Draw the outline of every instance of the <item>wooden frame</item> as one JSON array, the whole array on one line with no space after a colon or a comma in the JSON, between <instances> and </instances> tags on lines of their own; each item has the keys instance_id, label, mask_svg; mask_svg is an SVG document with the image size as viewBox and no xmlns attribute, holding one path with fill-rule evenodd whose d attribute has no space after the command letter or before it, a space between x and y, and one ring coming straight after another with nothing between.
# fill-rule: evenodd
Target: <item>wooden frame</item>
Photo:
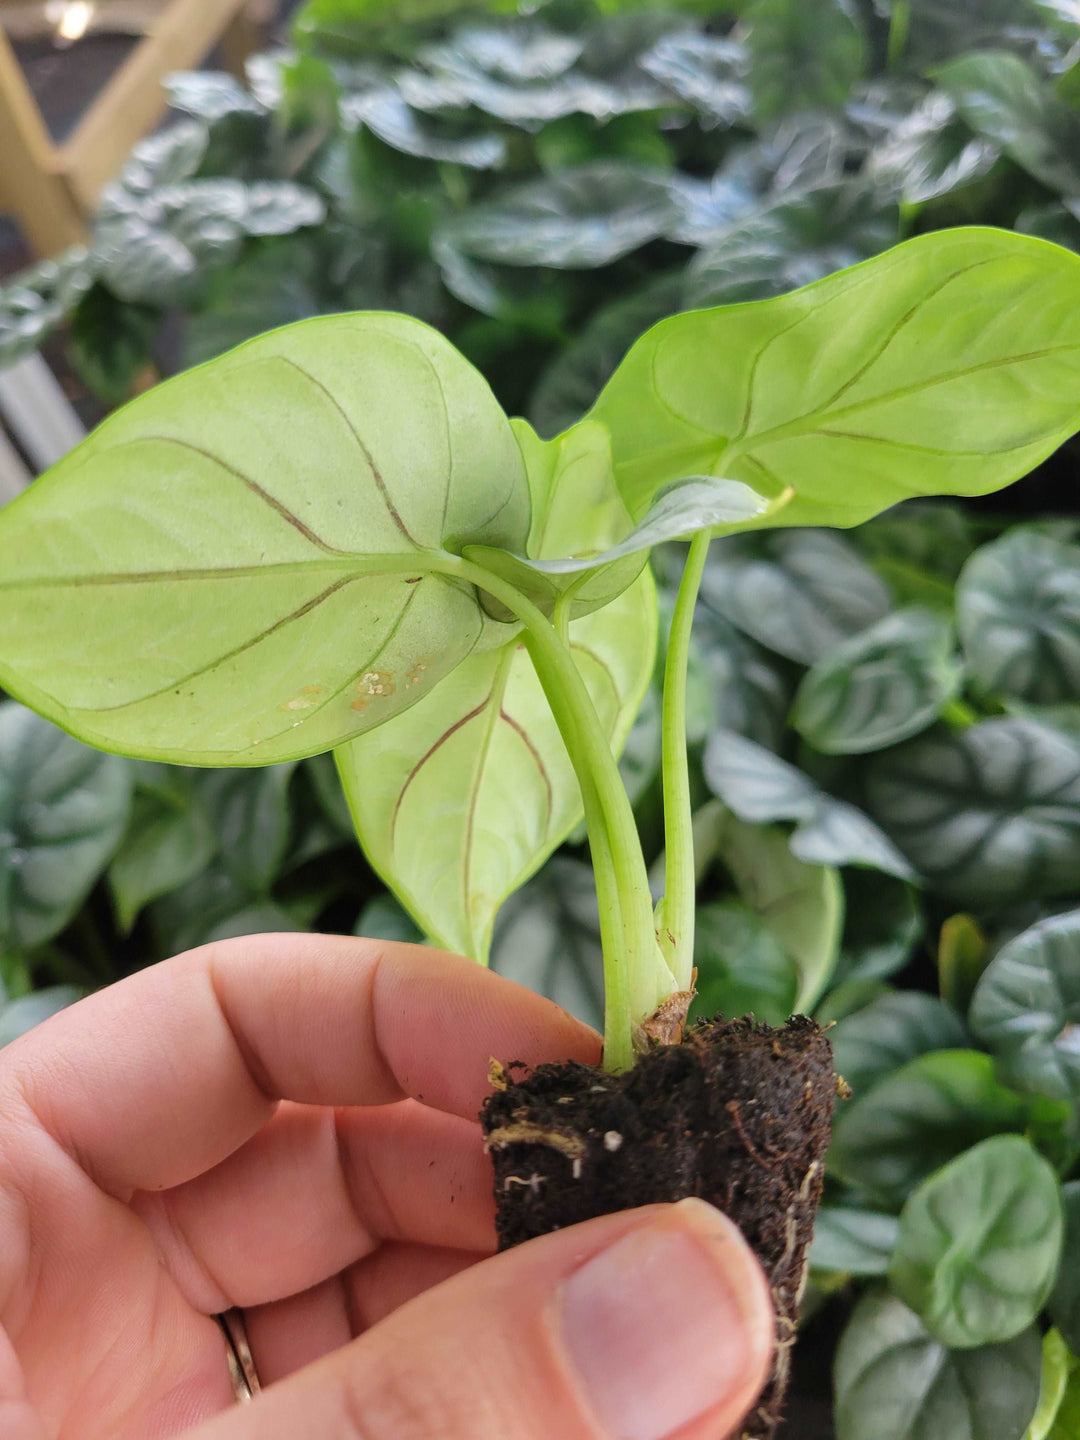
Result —
<instances>
[{"instance_id":1,"label":"wooden frame","mask_svg":"<svg viewBox=\"0 0 1080 1440\"><path fill-rule=\"evenodd\" d=\"M82 238L103 186L117 173L135 143L155 127L168 106L161 82L168 73L197 65L220 40L231 68L239 68L256 42L259 25L265 17L265 0L170 0L88 110L70 139L60 147L53 143L0 21L0 207L16 214L31 248L40 257L50 256ZM0 18L6 1L0 0Z\"/></svg>"}]
</instances>

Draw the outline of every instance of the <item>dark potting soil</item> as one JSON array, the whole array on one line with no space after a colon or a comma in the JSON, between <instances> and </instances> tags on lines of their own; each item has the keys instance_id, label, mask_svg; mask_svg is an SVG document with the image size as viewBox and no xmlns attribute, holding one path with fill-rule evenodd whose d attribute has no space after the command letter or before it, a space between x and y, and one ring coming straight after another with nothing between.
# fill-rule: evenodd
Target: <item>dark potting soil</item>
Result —
<instances>
[{"instance_id":1,"label":"dark potting soil","mask_svg":"<svg viewBox=\"0 0 1080 1440\"><path fill-rule=\"evenodd\" d=\"M629 1072L614 1076L574 1062L544 1065L517 1079L512 1065L487 1101L481 1119L494 1164L499 1249L590 1218L636 1206L697 1196L717 1206L736 1222L766 1269L777 1313L778 1349L773 1374L755 1409L746 1419L738 1440L772 1440L780 1419L814 1219L821 1192L836 1086L830 1042L813 1021L797 1016L779 1030L747 1019L705 1022L690 1029L681 1044L655 1046Z\"/></svg>"}]
</instances>

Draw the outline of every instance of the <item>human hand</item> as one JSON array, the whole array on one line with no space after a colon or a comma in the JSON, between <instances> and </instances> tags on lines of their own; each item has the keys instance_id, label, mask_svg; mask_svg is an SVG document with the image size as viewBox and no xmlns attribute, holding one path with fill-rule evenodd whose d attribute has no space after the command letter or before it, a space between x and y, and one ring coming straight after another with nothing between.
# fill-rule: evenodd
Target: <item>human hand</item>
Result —
<instances>
[{"instance_id":1,"label":"human hand","mask_svg":"<svg viewBox=\"0 0 1080 1440\"><path fill-rule=\"evenodd\" d=\"M494 1258L490 1172L475 1118L487 1088L488 1058L597 1061L598 1037L552 1004L468 962L424 948L322 936L256 936L206 947L143 971L61 1013L0 1052L0 1434L7 1440L156 1440L191 1430L189 1440L520 1440L721 1440L750 1407L768 1371L773 1325L766 1284L757 1263L729 1221L698 1201L593 1220ZM243 1306L256 1366L267 1391L250 1406L236 1406L216 1312Z\"/></svg>"}]
</instances>

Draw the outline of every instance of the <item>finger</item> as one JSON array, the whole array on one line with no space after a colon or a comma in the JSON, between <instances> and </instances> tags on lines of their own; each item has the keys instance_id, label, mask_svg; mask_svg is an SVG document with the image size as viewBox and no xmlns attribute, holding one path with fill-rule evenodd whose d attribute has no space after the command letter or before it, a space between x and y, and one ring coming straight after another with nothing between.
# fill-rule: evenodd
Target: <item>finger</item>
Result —
<instances>
[{"instance_id":1,"label":"finger","mask_svg":"<svg viewBox=\"0 0 1080 1440\"><path fill-rule=\"evenodd\" d=\"M0 1054L0 1105L24 1101L41 1124L106 1190L123 1195L181 1184L226 1158L266 1122L278 1098L323 1105L379 1105L410 1096L442 1110L474 1118L486 1091L489 1056L529 1062L568 1057L595 1063L599 1053L598 1036L555 1005L465 960L424 947L330 936L285 934L242 938L207 946L138 973L60 1013Z\"/></svg>"},{"instance_id":2,"label":"finger","mask_svg":"<svg viewBox=\"0 0 1080 1440\"><path fill-rule=\"evenodd\" d=\"M550 1235L473 1267L397 1310L364 1337L267 1391L255 1404L221 1417L194 1432L190 1440L393 1440L502 1440L509 1434L523 1440L720 1440L731 1433L754 1402L769 1369L774 1324L765 1277L735 1227L712 1208L693 1200L605 1217Z\"/></svg>"},{"instance_id":3,"label":"finger","mask_svg":"<svg viewBox=\"0 0 1080 1440\"><path fill-rule=\"evenodd\" d=\"M264 1128L220 1165L182 1186L163 1192L135 1194L130 1204L152 1230L163 1261L190 1304L206 1313L261 1304L306 1290L370 1254L384 1240L412 1240L426 1245L489 1252L495 1247L491 1168L477 1123L406 1101L384 1107L340 1109L284 1104Z\"/></svg>"},{"instance_id":4,"label":"finger","mask_svg":"<svg viewBox=\"0 0 1080 1440\"><path fill-rule=\"evenodd\" d=\"M345 1344L403 1304L486 1257L459 1250L441 1249L412 1244L388 1242L344 1273L298 1295L244 1311L248 1335L260 1379L264 1385L278 1381Z\"/></svg>"}]
</instances>

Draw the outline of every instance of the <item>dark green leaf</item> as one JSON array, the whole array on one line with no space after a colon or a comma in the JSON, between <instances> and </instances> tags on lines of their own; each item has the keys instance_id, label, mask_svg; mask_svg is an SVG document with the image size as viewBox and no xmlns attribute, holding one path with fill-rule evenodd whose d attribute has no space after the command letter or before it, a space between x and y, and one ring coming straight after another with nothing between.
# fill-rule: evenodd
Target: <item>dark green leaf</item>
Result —
<instances>
[{"instance_id":1,"label":"dark green leaf","mask_svg":"<svg viewBox=\"0 0 1080 1440\"><path fill-rule=\"evenodd\" d=\"M784 114L805 109L842 107L863 68L863 38L849 8L840 0L752 0L747 11L747 49L754 116L759 125Z\"/></svg>"},{"instance_id":2,"label":"dark green leaf","mask_svg":"<svg viewBox=\"0 0 1080 1440\"><path fill-rule=\"evenodd\" d=\"M995 1080L993 1059L979 1051L959 1049L924 1054L879 1081L869 1092L842 1108L837 1118L829 1160L831 1171L887 1208L899 1208L914 1187L960 1152L997 1133L1028 1133L1029 1127L1046 1125L1046 1141L1054 1140L1050 1132L1054 1123L1068 1124L1068 1107L1040 1101L1034 1108L1023 1098Z\"/></svg>"},{"instance_id":3,"label":"dark green leaf","mask_svg":"<svg viewBox=\"0 0 1080 1440\"><path fill-rule=\"evenodd\" d=\"M701 590L705 602L764 646L807 666L824 657L839 642L861 632L885 616L891 604L888 589L852 546L841 537L822 530L794 530L742 537L711 547Z\"/></svg>"},{"instance_id":4,"label":"dark green leaf","mask_svg":"<svg viewBox=\"0 0 1080 1440\"><path fill-rule=\"evenodd\" d=\"M968 124L958 116L955 106L946 94L935 91L928 95L919 107L903 119L871 154L868 161L868 176L878 187L896 196L906 205L918 205L947 194L986 175L999 158L1001 151L993 141L972 133Z\"/></svg>"},{"instance_id":5,"label":"dark green leaf","mask_svg":"<svg viewBox=\"0 0 1080 1440\"><path fill-rule=\"evenodd\" d=\"M870 520L853 531L849 537L889 585L900 603L923 605L953 615L954 585L965 561L975 548L976 542L968 515L957 507L932 501L907 501Z\"/></svg>"},{"instance_id":6,"label":"dark green leaf","mask_svg":"<svg viewBox=\"0 0 1080 1440\"><path fill-rule=\"evenodd\" d=\"M548 439L575 424L588 410L633 341L652 323L675 310L680 303L682 280L680 275L660 277L642 290L604 306L593 315L579 335L559 351L541 374L529 406L529 415L540 434Z\"/></svg>"},{"instance_id":7,"label":"dark green leaf","mask_svg":"<svg viewBox=\"0 0 1080 1440\"><path fill-rule=\"evenodd\" d=\"M212 271L196 305L188 310L184 329L185 357L190 365L210 360L257 334L319 314L318 276L319 256L306 242L295 236L266 239L247 246L235 262Z\"/></svg>"},{"instance_id":8,"label":"dark green leaf","mask_svg":"<svg viewBox=\"0 0 1080 1440\"><path fill-rule=\"evenodd\" d=\"M217 839L208 815L189 788L186 798L176 801L149 794L137 794L130 824L108 870L108 879L116 908L118 925L122 932L129 932L143 905L190 881L209 864L217 848Z\"/></svg>"},{"instance_id":9,"label":"dark green leaf","mask_svg":"<svg viewBox=\"0 0 1080 1440\"><path fill-rule=\"evenodd\" d=\"M793 687L789 666L707 606L700 605L695 619L694 634L702 652L703 668L715 703L717 728L734 731L774 750L779 748L784 734Z\"/></svg>"},{"instance_id":10,"label":"dark green leaf","mask_svg":"<svg viewBox=\"0 0 1080 1440\"><path fill-rule=\"evenodd\" d=\"M1021 528L978 550L966 564L957 585L956 600L959 629L966 657L975 678L989 693L1003 693L1040 705L1080 699L1080 547Z\"/></svg>"},{"instance_id":11,"label":"dark green leaf","mask_svg":"<svg viewBox=\"0 0 1080 1440\"><path fill-rule=\"evenodd\" d=\"M254 895L265 892L275 878L288 846L291 819L286 793L296 765L289 763L247 770L210 770L197 774L197 793L209 816L220 845L223 862L239 883Z\"/></svg>"},{"instance_id":12,"label":"dark green leaf","mask_svg":"<svg viewBox=\"0 0 1080 1440\"><path fill-rule=\"evenodd\" d=\"M1074 1353L1080 1353L1080 1179L1065 1185L1062 1191L1066 1224L1062 1261L1055 1288L1049 1300L1050 1315Z\"/></svg>"},{"instance_id":13,"label":"dark green leaf","mask_svg":"<svg viewBox=\"0 0 1080 1440\"><path fill-rule=\"evenodd\" d=\"M328 753L307 758L302 764L310 779L323 814L343 839L355 839L355 834L349 809L342 790L333 756Z\"/></svg>"},{"instance_id":14,"label":"dark green leaf","mask_svg":"<svg viewBox=\"0 0 1080 1440\"><path fill-rule=\"evenodd\" d=\"M597 902L591 866L558 855L503 906L496 925L491 962L492 969L552 999L589 1024L600 1025L602 1018L602 969Z\"/></svg>"},{"instance_id":15,"label":"dark green leaf","mask_svg":"<svg viewBox=\"0 0 1080 1440\"><path fill-rule=\"evenodd\" d=\"M604 266L662 234L675 216L669 181L662 171L607 160L567 171L557 176L527 183L487 203L481 203L446 225L441 237L456 249L479 259L514 266L542 266L571 269Z\"/></svg>"},{"instance_id":16,"label":"dark green leaf","mask_svg":"<svg viewBox=\"0 0 1080 1440\"><path fill-rule=\"evenodd\" d=\"M879 980L901 971L911 958L923 934L924 924L918 895L911 885L899 879L866 869L852 868L845 873L846 919L841 952L835 979Z\"/></svg>"},{"instance_id":17,"label":"dark green leaf","mask_svg":"<svg viewBox=\"0 0 1080 1440\"><path fill-rule=\"evenodd\" d=\"M968 1349L1012 1339L1034 1323L1053 1286L1061 1253L1063 1218L1059 1184L1053 1169L1025 1138L1001 1134L979 1143L925 1181L908 1199L901 1214L898 1243L889 1269L890 1282L902 1300L918 1314L933 1336L952 1349Z\"/></svg>"},{"instance_id":18,"label":"dark green leaf","mask_svg":"<svg viewBox=\"0 0 1080 1440\"><path fill-rule=\"evenodd\" d=\"M1075 894L1077 869L1080 864L1080 741L1025 718L986 720L958 733L935 732L870 759L865 770L863 792L867 810L938 893L967 905L997 905L1020 899Z\"/></svg>"},{"instance_id":19,"label":"dark green leaf","mask_svg":"<svg viewBox=\"0 0 1080 1440\"><path fill-rule=\"evenodd\" d=\"M697 909L694 956L697 972L697 996L691 1009L691 1020L723 1015L731 1019L752 1012L757 1019L771 1025L783 1025L795 1010L800 976L794 961L787 955L761 916L743 903L714 902Z\"/></svg>"},{"instance_id":20,"label":"dark green leaf","mask_svg":"<svg viewBox=\"0 0 1080 1440\"><path fill-rule=\"evenodd\" d=\"M886 1273L896 1241L899 1225L896 1217L878 1212L826 1205L820 1209L816 1218L809 1260L812 1269L862 1276L874 1276Z\"/></svg>"},{"instance_id":21,"label":"dark green leaf","mask_svg":"<svg viewBox=\"0 0 1080 1440\"><path fill-rule=\"evenodd\" d=\"M265 115L266 107L241 85L230 73L211 71L172 73L167 78L165 86L172 107L210 124L234 115Z\"/></svg>"},{"instance_id":22,"label":"dark green leaf","mask_svg":"<svg viewBox=\"0 0 1080 1440\"><path fill-rule=\"evenodd\" d=\"M1080 1100L1080 910L1042 921L1007 944L985 969L974 993L970 1018L975 1033L999 1058L1004 1078L1018 1089L1075 1101Z\"/></svg>"},{"instance_id":23,"label":"dark green leaf","mask_svg":"<svg viewBox=\"0 0 1080 1440\"><path fill-rule=\"evenodd\" d=\"M848 179L806 190L735 218L720 235L709 237L708 247L695 256L687 270L685 299L687 307L704 307L778 296L811 283L880 252L898 239L897 208L887 197ZM684 238L691 232L684 221L671 238Z\"/></svg>"},{"instance_id":24,"label":"dark green leaf","mask_svg":"<svg viewBox=\"0 0 1080 1440\"><path fill-rule=\"evenodd\" d=\"M58 985L45 988L5 1004L0 1003L0 1046L6 1045L56 1013L82 998L84 992L75 986L67 985Z\"/></svg>"},{"instance_id":25,"label":"dark green leaf","mask_svg":"<svg viewBox=\"0 0 1080 1440\"><path fill-rule=\"evenodd\" d=\"M831 1032L836 1070L852 1088L856 1100L865 1095L880 1081L917 1057L935 1051L959 1049L970 1043L965 1027L955 1012L936 997L917 991L905 991L885 995L838 1023Z\"/></svg>"},{"instance_id":26,"label":"dark green leaf","mask_svg":"<svg viewBox=\"0 0 1080 1440\"><path fill-rule=\"evenodd\" d=\"M424 939L423 932L391 894L383 894L376 897L363 907L353 931L358 936L395 942L422 943Z\"/></svg>"},{"instance_id":27,"label":"dark green leaf","mask_svg":"<svg viewBox=\"0 0 1080 1440\"><path fill-rule=\"evenodd\" d=\"M207 930L203 943L211 943L248 935L299 931L302 927L284 907L269 899L257 899L220 919Z\"/></svg>"},{"instance_id":28,"label":"dark green leaf","mask_svg":"<svg viewBox=\"0 0 1080 1440\"><path fill-rule=\"evenodd\" d=\"M363 124L385 143L406 154L422 158L453 163L480 170L500 168L506 161L506 142L502 136L491 132L459 137L441 133L430 124L424 125L415 113L393 89L385 89L349 96L342 102L342 115L347 124Z\"/></svg>"},{"instance_id":29,"label":"dark green leaf","mask_svg":"<svg viewBox=\"0 0 1080 1440\"><path fill-rule=\"evenodd\" d=\"M69 331L69 353L81 379L107 405L120 405L132 396L137 382L153 361L153 347L162 322L161 312L152 306L123 303L102 285L95 285L81 300L72 319Z\"/></svg>"},{"instance_id":30,"label":"dark green leaf","mask_svg":"<svg viewBox=\"0 0 1080 1440\"><path fill-rule=\"evenodd\" d=\"M692 105L708 124L730 126L746 118L751 107L746 50L738 41L689 30L663 36L640 61L641 67L656 80Z\"/></svg>"},{"instance_id":31,"label":"dark green leaf","mask_svg":"<svg viewBox=\"0 0 1080 1440\"><path fill-rule=\"evenodd\" d=\"M1041 1338L1035 1326L1005 1344L952 1352L931 1337L917 1316L897 1299L872 1293L858 1303L840 1343L835 1366L837 1436L839 1440L1019 1440L1038 1403L1041 1369Z\"/></svg>"},{"instance_id":32,"label":"dark green leaf","mask_svg":"<svg viewBox=\"0 0 1080 1440\"><path fill-rule=\"evenodd\" d=\"M1080 195L1080 166L1076 158L1080 148L1080 117L1018 56L1002 51L982 51L954 60L937 72L935 79L973 130L995 144L1035 178L1053 190L1070 195Z\"/></svg>"},{"instance_id":33,"label":"dark green leaf","mask_svg":"<svg viewBox=\"0 0 1080 1440\"><path fill-rule=\"evenodd\" d=\"M852 638L838 645L808 671L797 691L791 723L814 747L827 754L867 753L893 745L929 727L960 688L961 671L954 657L952 628L947 620L929 611L915 608L895 611Z\"/></svg>"},{"instance_id":34,"label":"dark green leaf","mask_svg":"<svg viewBox=\"0 0 1080 1440\"><path fill-rule=\"evenodd\" d=\"M756 824L783 821L797 822L791 841L792 853L804 861L820 864L869 866L906 880L914 879L913 869L885 834L861 811L821 790L806 774L748 738L719 730L709 739L704 758L705 779L711 789L740 819Z\"/></svg>"},{"instance_id":35,"label":"dark green leaf","mask_svg":"<svg viewBox=\"0 0 1080 1440\"><path fill-rule=\"evenodd\" d=\"M0 368L5 368L41 345L49 335L78 304L94 282L96 265L86 248L80 245L65 252L55 260L45 261L18 274L6 284L0 286Z\"/></svg>"},{"instance_id":36,"label":"dark green leaf","mask_svg":"<svg viewBox=\"0 0 1080 1440\"><path fill-rule=\"evenodd\" d=\"M114 853L128 821L133 776L128 762L90 749L15 702L0 703L0 943L17 946L37 945L57 934L73 916Z\"/></svg>"}]
</instances>

